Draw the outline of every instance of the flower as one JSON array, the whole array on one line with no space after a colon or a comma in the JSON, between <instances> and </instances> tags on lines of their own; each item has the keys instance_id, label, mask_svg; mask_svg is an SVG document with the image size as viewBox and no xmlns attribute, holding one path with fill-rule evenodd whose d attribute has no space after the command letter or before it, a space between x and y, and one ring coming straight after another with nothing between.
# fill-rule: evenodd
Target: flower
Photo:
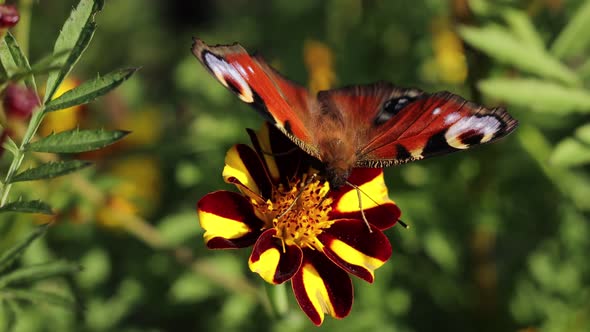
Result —
<instances>
[{"instance_id":1,"label":"flower","mask_svg":"<svg viewBox=\"0 0 590 332\"><path fill-rule=\"evenodd\" d=\"M344 186L338 190L331 190L328 183L317 170L322 165L298 148L285 136L273 126L266 123L258 134L249 131L254 148L241 144L233 146L227 153L223 176L226 182L235 184L241 193L218 191L207 194L197 204L199 222L205 230L204 237L207 247L211 249L228 249L254 246L249 259L249 268L271 284L280 284L290 280L295 297L301 308L314 324L321 325L325 313L337 318L343 318L350 312L353 300L353 289L349 273L369 282L374 281L374 270L383 265L391 256L392 248L387 238L382 231L394 225L400 216L400 210L389 198L384 182L382 169L370 169L354 168L348 181L358 187L359 191L349 186ZM358 194L362 193L362 212L359 207ZM363 220L363 212L370 224L371 230Z\"/></svg>"},{"instance_id":2,"label":"flower","mask_svg":"<svg viewBox=\"0 0 590 332\"><path fill-rule=\"evenodd\" d=\"M4 29L13 27L17 24L20 18L20 16L18 11L16 7L11 5L0 5L0 29Z\"/></svg>"},{"instance_id":3,"label":"flower","mask_svg":"<svg viewBox=\"0 0 590 332\"><path fill-rule=\"evenodd\" d=\"M77 127L83 116L84 105L76 105L71 107L57 111L47 113L44 117L38 132L40 136L47 136L53 133L57 133L75 128ZM63 94L75 88L80 85L79 79L67 77L60 85L52 98L55 99L59 97Z\"/></svg>"},{"instance_id":4,"label":"flower","mask_svg":"<svg viewBox=\"0 0 590 332\"><path fill-rule=\"evenodd\" d=\"M3 106L8 118L26 119L30 116L35 108L39 106L39 101L36 92L22 85L16 84L9 84L6 89L3 101Z\"/></svg>"}]
</instances>

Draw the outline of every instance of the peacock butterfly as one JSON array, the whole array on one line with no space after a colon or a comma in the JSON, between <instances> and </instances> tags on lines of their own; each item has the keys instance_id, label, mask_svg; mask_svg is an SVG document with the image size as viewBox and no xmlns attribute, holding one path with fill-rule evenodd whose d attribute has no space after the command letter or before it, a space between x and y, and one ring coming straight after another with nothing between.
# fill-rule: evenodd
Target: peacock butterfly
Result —
<instances>
[{"instance_id":1,"label":"peacock butterfly","mask_svg":"<svg viewBox=\"0 0 590 332\"><path fill-rule=\"evenodd\" d=\"M438 92L430 94L417 89L402 88L386 82L351 86L319 92L316 96L310 95L306 89L288 80L271 67L259 55L250 55L240 44L209 46L199 39L194 39L192 52L208 70L227 88L232 91L243 101L251 105L302 149L322 162L325 168L324 173L332 188L338 188L345 184L352 168L359 167L386 167L466 149L472 146L492 142L512 132L519 123L502 108L485 108L449 92Z\"/></svg>"}]
</instances>

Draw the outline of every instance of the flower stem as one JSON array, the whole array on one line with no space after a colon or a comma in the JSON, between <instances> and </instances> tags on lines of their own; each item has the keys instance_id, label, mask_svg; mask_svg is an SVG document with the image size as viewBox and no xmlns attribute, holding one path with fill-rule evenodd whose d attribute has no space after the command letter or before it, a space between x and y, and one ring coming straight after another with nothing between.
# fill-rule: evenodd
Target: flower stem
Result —
<instances>
[{"instance_id":1,"label":"flower stem","mask_svg":"<svg viewBox=\"0 0 590 332\"><path fill-rule=\"evenodd\" d=\"M19 5L19 13L20 17L18 25L16 27L16 38L19 44L21 50L25 56L28 56L29 37L30 31L31 20L32 4L32 0L20 0Z\"/></svg>"}]
</instances>

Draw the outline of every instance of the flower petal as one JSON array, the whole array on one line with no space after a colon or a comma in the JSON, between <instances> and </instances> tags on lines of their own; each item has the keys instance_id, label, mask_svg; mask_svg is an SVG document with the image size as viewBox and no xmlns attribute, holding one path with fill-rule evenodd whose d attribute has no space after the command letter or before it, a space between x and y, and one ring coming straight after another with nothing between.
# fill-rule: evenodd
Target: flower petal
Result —
<instances>
[{"instance_id":1,"label":"flower petal","mask_svg":"<svg viewBox=\"0 0 590 332\"><path fill-rule=\"evenodd\" d=\"M336 191L332 191L332 197L334 201L330 215L331 219L362 219L361 206L359 203L359 193L362 205L362 209L368 221L379 229L386 229L394 225L400 217L401 212L395 203L389 198L387 188L385 184L382 169L370 168L354 168L348 181L357 186L359 190L350 186L344 186Z\"/></svg>"},{"instance_id":2,"label":"flower petal","mask_svg":"<svg viewBox=\"0 0 590 332\"><path fill-rule=\"evenodd\" d=\"M252 253L249 260L249 266L252 271L259 274L265 281L274 284L280 284L292 278L295 273L299 270L302 262L303 254L300 248L296 246L287 246L283 249L279 240L275 237L276 233L276 229L268 229L261 235L254 246Z\"/></svg>"},{"instance_id":3,"label":"flower petal","mask_svg":"<svg viewBox=\"0 0 590 332\"><path fill-rule=\"evenodd\" d=\"M373 229L371 233L367 226L363 221L356 219L343 219L337 221L328 229L318 236L318 238L324 246L323 251L325 255L342 268L348 272L372 283L374 279L374 270L382 266L390 257L392 253L392 247L387 237L379 229Z\"/></svg>"},{"instance_id":4,"label":"flower petal","mask_svg":"<svg viewBox=\"0 0 590 332\"><path fill-rule=\"evenodd\" d=\"M242 144L235 145L227 152L225 160L225 166L223 170L223 177L226 182L231 183L238 183L249 189L245 191L238 184L238 188L246 195L251 196L252 192L266 198L270 197L272 187L268 176L266 173L266 169L256 152L249 146Z\"/></svg>"},{"instance_id":5,"label":"flower petal","mask_svg":"<svg viewBox=\"0 0 590 332\"><path fill-rule=\"evenodd\" d=\"M299 271L292 279L292 287L299 306L315 325L322 325L325 312L336 318L342 318L348 315L351 309L353 301L353 291L352 282L347 273L329 260L320 252L316 250L304 249L304 256L302 265Z\"/></svg>"},{"instance_id":6,"label":"flower petal","mask_svg":"<svg viewBox=\"0 0 590 332\"><path fill-rule=\"evenodd\" d=\"M216 191L205 196L197 203L197 210L201 227L205 229L204 238L208 248L215 249L240 248L253 245L261 232L264 223L254 215L253 209L246 198L237 193L226 191Z\"/></svg>"}]
</instances>

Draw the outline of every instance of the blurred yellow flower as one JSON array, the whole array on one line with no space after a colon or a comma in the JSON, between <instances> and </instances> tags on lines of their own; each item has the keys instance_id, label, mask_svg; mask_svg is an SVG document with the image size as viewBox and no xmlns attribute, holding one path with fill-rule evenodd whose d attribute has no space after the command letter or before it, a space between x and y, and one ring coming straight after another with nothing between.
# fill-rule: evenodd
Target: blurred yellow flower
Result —
<instances>
[{"instance_id":1,"label":"blurred yellow flower","mask_svg":"<svg viewBox=\"0 0 590 332\"><path fill-rule=\"evenodd\" d=\"M99 224L106 227L113 228L119 228L123 225L120 224L128 217L136 214L136 207L128 200L123 197L119 196L112 196L104 206L99 209L96 215L96 219Z\"/></svg>"},{"instance_id":2,"label":"blurred yellow flower","mask_svg":"<svg viewBox=\"0 0 590 332\"><path fill-rule=\"evenodd\" d=\"M132 147L152 144L157 142L161 136L162 132L162 121L164 120L161 112L154 108L148 108L139 112L135 112L127 115L116 125L120 128L133 132L123 140L124 145L128 147Z\"/></svg>"},{"instance_id":3,"label":"blurred yellow flower","mask_svg":"<svg viewBox=\"0 0 590 332\"><path fill-rule=\"evenodd\" d=\"M38 131L39 135L46 136L54 132L61 132L67 130L76 128L81 120L83 108L83 105L78 105L69 108L53 112L47 113L44 118ZM66 78L56 92L53 98L54 99L60 96L64 93L76 87L80 84L80 81L74 78Z\"/></svg>"},{"instance_id":4,"label":"blurred yellow flower","mask_svg":"<svg viewBox=\"0 0 590 332\"><path fill-rule=\"evenodd\" d=\"M120 183L114 187L112 192L118 196L124 198L133 204L136 208L137 213L143 216L149 215L157 206L159 202L162 182L159 165L158 161L152 157L140 156L125 159L115 164L108 173L120 179Z\"/></svg>"},{"instance_id":5,"label":"blurred yellow flower","mask_svg":"<svg viewBox=\"0 0 590 332\"><path fill-rule=\"evenodd\" d=\"M467 76L468 70L463 45L458 35L453 30L450 22L446 19L438 19L433 22L431 29L433 35L432 37L435 62L439 80L446 83L457 84L463 83Z\"/></svg>"},{"instance_id":6,"label":"blurred yellow flower","mask_svg":"<svg viewBox=\"0 0 590 332\"><path fill-rule=\"evenodd\" d=\"M310 91L314 94L318 92L318 91L330 89L336 81L336 75L334 71L333 56L331 49L325 44L321 42L313 40L307 40L304 45L304 59L305 65L309 74L309 79L308 86Z\"/></svg>"}]
</instances>

